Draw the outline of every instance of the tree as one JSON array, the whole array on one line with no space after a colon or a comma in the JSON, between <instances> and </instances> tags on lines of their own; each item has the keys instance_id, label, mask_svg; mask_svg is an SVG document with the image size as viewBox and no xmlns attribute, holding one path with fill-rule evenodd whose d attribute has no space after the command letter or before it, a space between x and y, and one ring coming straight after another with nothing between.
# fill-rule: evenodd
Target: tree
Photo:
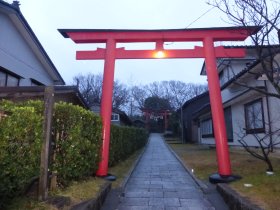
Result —
<instances>
[{"instance_id":1,"label":"tree","mask_svg":"<svg viewBox=\"0 0 280 210\"><path fill-rule=\"evenodd\" d=\"M140 109L144 107L145 99L149 96L147 90L146 91L145 87L138 86L134 86L130 88L132 100L134 103L137 108L138 106L138 109Z\"/></svg>"},{"instance_id":2,"label":"tree","mask_svg":"<svg viewBox=\"0 0 280 210\"><path fill-rule=\"evenodd\" d=\"M129 91L125 85L120 83L119 81L115 81L114 84L113 101L113 108L116 109L120 109L124 108L129 101Z\"/></svg>"},{"instance_id":3,"label":"tree","mask_svg":"<svg viewBox=\"0 0 280 210\"><path fill-rule=\"evenodd\" d=\"M152 96L145 99L143 110L144 111L149 114L149 118L150 118L148 122L147 121L149 129L153 132L162 132L166 129L165 124L167 116L163 116L166 111L170 112L171 108L171 106L168 99L157 97L159 96Z\"/></svg>"},{"instance_id":4,"label":"tree","mask_svg":"<svg viewBox=\"0 0 280 210\"><path fill-rule=\"evenodd\" d=\"M280 129L279 129L275 131L270 133L266 133L263 135L258 134L256 133L252 134L252 135L257 143L258 143L260 149L256 149L252 147L249 146L246 139L247 134L244 131L243 133L238 140L245 150L254 157L263 161L267 164L267 171L274 171L272 163L270 159L271 147L275 147L276 145L280 144L279 137ZM274 136L279 140L270 141L270 140L272 136Z\"/></svg>"},{"instance_id":5,"label":"tree","mask_svg":"<svg viewBox=\"0 0 280 210\"><path fill-rule=\"evenodd\" d=\"M236 79L234 83L240 86L263 93L267 97L274 97L280 99L280 49L279 45L280 37L279 27L280 23L280 3L276 1L270 0L210 0L207 2L227 15L229 22L237 26L259 26L260 30L255 34L251 36L252 43L255 50L255 55L256 61L250 66L248 66L248 74L254 75L257 78L263 78L268 81L272 88L267 88L266 81L265 85L266 88L262 88L255 85L250 85L241 81ZM255 157L266 162L269 170L274 171L269 156L270 152L272 152L274 147L280 143L279 136L279 129L275 128L271 129L271 122L266 122L267 126L269 129L262 134L254 132L248 132L247 128L243 130L239 136L239 141L246 151ZM259 146L260 150L255 150L248 146L247 140L248 135L253 137ZM254 110L255 113L249 113L250 117L258 121L257 117L258 111Z\"/></svg>"},{"instance_id":6,"label":"tree","mask_svg":"<svg viewBox=\"0 0 280 210\"><path fill-rule=\"evenodd\" d=\"M77 85L84 99L85 99L89 106L92 106L101 103L102 91L103 76L101 74L95 75L90 73L86 75L79 75L74 77L73 80L74 85ZM114 84L113 99L112 105L114 109L120 109L124 107L127 103L129 98L129 95L127 87L119 82L120 81L115 81Z\"/></svg>"},{"instance_id":7,"label":"tree","mask_svg":"<svg viewBox=\"0 0 280 210\"><path fill-rule=\"evenodd\" d=\"M113 100L112 105L114 109L121 109L127 112L131 117L136 115L140 115L142 110L145 106L145 100L150 97L155 97L160 98L166 101L163 103L168 103L168 109L174 111L180 108L183 103L187 100L196 96L207 90L207 85L194 84L171 80L171 81L154 82L150 84L146 85L141 85L129 87L116 80L114 83ZM73 84L77 85L83 97L90 107L91 106L101 103L102 90L102 86L103 76L100 74L96 75L90 73L86 75L78 75L73 78Z\"/></svg>"},{"instance_id":8,"label":"tree","mask_svg":"<svg viewBox=\"0 0 280 210\"><path fill-rule=\"evenodd\" d=\"M255 48L257 62L263 67L258 72L251 72L251 74L255 74L256 76L260 76L264 75L272 85L275 91L266 91L260 88L256 87L240 82L236 81L235 83L241 86L247 87L255 90L270 96L280 98L280 61L279 57L280 49L279 45L274 44L279 44L280 38L279 26L280 24L280 3L276 1L270 0L211 0L207 3L217 8L221 11L227 15L229 22L237 26L260 26L261 28L259 32L251 36L252 43Z\"/></svg>"},{"instance_id":9,"label":"tree","mask_svg":"<svg viewBox=\"0 0 280 210\"><path fill-rule=\"evenodd\" d=\"M190 99L206 91L207 91L207 85L201 84L185 83L181 81L176 81L172 80L170 81L153 82L147 85L143 85L133 86L129 89L130 93L130 97L128 105L127 110L131 117L141 115L142 111L141 111L145 106L145 100L150 97L154 97L161 98L167 100L170 105L169 110L174 111L178 110L185 101Z\"/></svg>"},{"instance_id":10,"label":"tree","mask_svg":"<svg viewBox=\"0 0 280 210\"><path fill-rule=\"evenodd\" d=\"M145 89L147 89L150 94L150 96L157 96L169 100L172 109L176 110L180 108L185 101L190 99L208 90L207 85L196 84L190 83L185 83L181 81L176 81L172 80L170 81L164 81L151 83L150 85L147 85Z\"/></svg>"},{"instance_id":11,"label":"tree","mask_svg":"<svg viewBox=\"0 0 280 210\"><path fill-rule=\"evenodd\" d=\"M261 133L257 131L259 127L263 127L261 125L263 122L262 108L259 106L254 105L254 108L250 109L246 109L247 120L246 125L247 123L246 128L241 128L240 126L240 132L236 133L236 134L239 138L239 140L238 140L245 150L254 157L261 160L265 162L267 166L267 171L273 171L273 165L271 161L269 156L272 151L271 149L280 144L280 128L275 128L269 132L263 133ZM259 149L253 147L248 144L248 134L250 134L250 137L253 137L253 140L258 143L257 144ZM264 127L266 127L270 126L270 122L266 122Z\"/></svg>"},{"instance_id":12,"label":"tree","mask_svg":"<svg viewBox=\"0 0 280 210\"><path fill-rule=\"evenodd\" d=\"M131 118L140 119L141 119L141 113L142 115L141 108L145 106L144 105L145 100L148 96L148 94L146 90L145 90L143 86L133 86L129 88L128 87L129 93L129 101L127 105L128 105L126 110Z\"/></svg>"},{"instance_id":13,"label":"tree","mask_svg":"<svg viewBox=\"0 0 280 210\"><path fill-rule=\"evenodd\" d=\"M178 81L168 81L166 84L169 90L169 97L167 98L171 98L171 103L173 107L177 110L182 106L184 102L208 90L208 89L207 85L196 84L190 83L186 83L188 84Z\"/></svg>"},{"instance_id":14,"label":"tree","mask_svg":"<svg viewBox=\"0 0 280 210\"><path fill-rule=\"evenodd\" d=\"M164 91L162 87L162 82L152 82L154 83L150 83L150 84L145 86L145 90L146 88L150 96L152 96L163 97L164 95Z\"/></svg>"},{"instance_id":15,"label":"tree","mask_svg":"<svg viewBox=\"0 0 280 210\"><path fill-rule=\"evenodd\" d=\"M101 103L102 87L102 82L103 78L101 74L95 75L90 73L86 75L78 75L73 78L73 84L77 86L83 97L85 99L89 106L93 106L95 104L99 104Z\"/></svg>"},{"instance_id":16,"label":"tree","mask_svg":"<svg viewBox=\"0 0 280 210\"><path fill-rule=\"evenodd\" d=\"M157 97L159 96L152 96L147 98L146 98L144 103L144 107L142 108L155 111L167 110L171 110L171 106L168 99Z\"/></svg>"}]
</instances>

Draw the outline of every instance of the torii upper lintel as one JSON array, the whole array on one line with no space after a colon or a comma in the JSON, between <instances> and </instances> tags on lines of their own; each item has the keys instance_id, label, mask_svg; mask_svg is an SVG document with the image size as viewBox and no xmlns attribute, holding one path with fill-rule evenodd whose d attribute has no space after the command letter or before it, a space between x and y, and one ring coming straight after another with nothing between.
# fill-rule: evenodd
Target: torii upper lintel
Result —
<instances>
[{"instance_id":1,"label":"torii upper lintel","mask_svg":"<svg viewBox=\"0 0 280 210\"><path fill-rule=\"evenodd\" d=\"M59 32L66 38L70 38L76 43L106 43L107 40L113 38L116 42L120 43L139 42L154 42L158 40L162 40L164 42L190 42L203 41L206 36L213 38L213 41L242 41L246 39L249 35L254 34L262 28L258 26L252 26L250 27L230 27L208 28L202 28L180 29L148 30L138 30L116 29L59 29Z\"/></svg>"},{"instance_id":2,"label":"torii upper lintel","mask_svg":"<svg viewBox=\"0 0 280 210\"><path fill-rule=\"evenodd\" d=\"M102 131L103 142L101 158L97 175L106 177L108 170L109 147L110 141L110 129L112 106L113 87L115 59L139 59L156 58L155 53L157 50L159 52L164 51L165 55L160 58L205 58L206 69L214 131L219 174L215 174L209 180L215 182L220 182L232 181L234 178L231 173L231 168L228 149L225 122L219 80L216 63L216 59L220 57L245 57L245 49L240 48L236 49L232 48L227 48L222 46L214 47L214 42L219 41L244 41L247 37L256 33L262 28L258 26L253 26L249 27L234 27L212 28L180 29L156 30L130 30L108 29L59 29L59 32L66 38L70 38L76 43L106 43L106 49L98 49L94 51L78 51L76 55L78 59L105 59L102 91L101 110L101 114L103 126ZM126 50L123 48L116 48L116 43L128 43L131 42L156 42L155 50ZM167 50L163 48L163 42L202 42L204 46L191 49L185 49Z\"/></svg>"}]
</instances>

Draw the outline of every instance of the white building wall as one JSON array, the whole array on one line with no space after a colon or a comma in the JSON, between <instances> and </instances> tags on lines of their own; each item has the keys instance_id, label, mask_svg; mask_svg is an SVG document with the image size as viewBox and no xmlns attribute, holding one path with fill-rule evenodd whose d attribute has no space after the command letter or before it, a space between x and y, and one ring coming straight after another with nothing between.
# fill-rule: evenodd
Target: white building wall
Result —
<instances>
[{"instance_id":1,"label":"white building wall","mask_svg":"<svg viewBox=\"0 0 280 210\"><path fill-rule=\"evenodd\" d=\"M50 85L54 83L50 76L47 73L42 65L25 40L9 18L5 14L0 13L0 28L6 30L1 30L0 43L0 66L5 68L26 79L32 78L45 85ZM22 84L21 82L20 85L27 85L28 81L25 80Z\"/></svg>"},{"instance_id":2,"label":"white building wall","mask_svg":"<svg viewBox=\"0 0 280 210\"><path fill-rule=\"evenodd\" d=\"M244 137L244 139L249 146L259 146L258 142L252 134L245 135L245 109L244 105L257 99L262 98L263 110L265 125L266 132L270 131L269 130L269 118L270 116L271 128L272 132L280 130L280 99L275 97L268 97L259 93L255 91L249 90L248 88L237 85L232 84L221 92L222 96L222 100L225 107L231 106L232 116L233 138L233 142L228 142L229 145L236 146L241 146L238 140ZM256 87L260 87L267 88L268 92L277 93L272 85L268 81L256 80L255 75L246 74L242 76L241 81L242 82L249 86ZM223 78L220 78L223 84L228 81L231 77L237 74L246 67L246 63L242 61L235 60L230 63L233 67L228 67L224 69ZM210 144L208 145L216 144L214 138L203 138L199 133L200 142L203 144ZM280 142L280 132L272 138L275 141ZM257 135L261 138L265 136L264 132ZM204 119L205 115L200 117L201 120ZM265 138L268 140L270 138ZM280 147L278 144L277 147Z\"/></svg>"},{"instance_id":3,"label":"white building wall","mask_svg":"<svg viewBox=\"0 0 280 210\"><path fill-rule=\"evenodd\" d=\"M268 101L269 105L270 114L271 128L272 132L280 129L280 99L275 97L268 97ZM276 92L273 86L268 82L267 83L267 87L269 92L271 92L276 93ZM280 139L280 136L279 137Z\"/></svg>"},{"instance_id":4,"label":"white building wall","mask_svg":"<svg viewBox=\"0 0 280 210\"><path fill-rule=\"evenodd\" d=\"M226 69L227 74L228 74L230 79L237 75L240 72L246 68L246 62L248 61L243 61L240 59L236 60L233 60L231 65ZM234 68L231 68L231 66L234 66Z\"/></svg>"},{"instance_id":5,"label":"white building wall","mask_svg":"<svg viewBox=\"0 0 280 210\"><path fill-rule=\"evenodd\" d=\"M241 95L245 92L249 90L249 88L238 85L231 85L230 87L226 88L221 92L222 98L222 102L225 103L232 99ZM258 86L256 87L265 87L264 82L265 81L258 81L253 78L252 80L252 78L247 80L245 84L252 87Z\"/></svg>"},{"instance_id":6,"label":"white building wall","mask_svg":"<svg viewBox=\"0 0 280 210\"><path fill-rule=\"evenodd\" d=\"M236 97L241 94L248 90L248 88L243 87L239 86L235 86L237 87L231 89L227 88L221 91L223 92L221 92L222 98L222 102L224 103L230 100L235 97Z\"/></svg>"},{"instance_id":7,"label":"white building wall","mask_svg":"<svg viewBox=\"0 0 280 210\"><path fill-rule=\"evenodd\" d=\"M201 144L214 145L215 143L215 139L213 138L202 138L200 135L201 140Z\"/></svg>"},{"instance_id":8,"label":"white building wall","mask_svg":"<svg viewBox=\"0 0 280 210\"><path fill-rule=\"evenodd\" d=\"M260 94L256 94L252 96L251 96L246 100L240 101L237 103L231 105L232 117L233 138L233 142L228 142L228 145L235 146L241 146L240 142L237 140L239 140L243 137L246 142L249 146L259 146L259 145L254 136L250 134L245 135L245 110L244 105L252 101L262 98L264 113L264 119L265 123L266 131L268 131L268 112L266 100L266 96L261 96ZM280 129L280 99L272 98L270 96L269 100L270 108L270 115L272 123L272 129L276 130ZM206 138L202 138L201 135L199 136L201 144L215 144L215 139L210 137ZM266 134L261 133L257 135L261 138ZM277 136L277 140L280 141L280 137ZM275 113L277 114L272 114Z\"/></svg>"},{"instance_id":9,"label":"white building wall","mask_svg":"<svg viewBox=\"0 0 280 210\"><path fill-rule=\"evenodd\" d=\"M236 104L232 106L232 115L233 131L234 141L228 144L230 145L241 146L241 145L238 140L242 139L243 138L249 146L259 146L258 143L253 135L249 134L246 134L246 131L243 129L246 127L245 122L245 111L244 106L245 104L251 102L249 101L245 101L238 104ZM266 122L267 117L266 110L266 104L264 100L263 98L264 116ZM263 134L257 134L261 137L263 137L265 135Z\"/></svg>"}]
</instances>

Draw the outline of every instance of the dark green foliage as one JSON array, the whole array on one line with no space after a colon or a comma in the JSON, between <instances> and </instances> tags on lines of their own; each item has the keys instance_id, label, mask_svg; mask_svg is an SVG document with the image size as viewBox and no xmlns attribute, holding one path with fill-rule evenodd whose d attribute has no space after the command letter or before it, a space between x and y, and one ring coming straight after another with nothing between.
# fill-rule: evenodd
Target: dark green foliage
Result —
<instances>
[{"instance_id":1,"label":"dark green foliage","mask_svg":"<svg viewBox=\"0 0 280 210\"><path fill-rule=\"evenodd\" d=\"M26 105L20 104L15 105L12 103L4 100L0 105L2 114L6 112L8 115L2 117L0 125L0 207L4 200L8 200L12 197L20 193L33 176L39 176L40 151L41 149L42 129L42 115L38 114L42 109L42 103L36 101L24 104Z\"/></svg>"},{"instance_id":2,"label":"dark green foliage","mask_svg":"<svg viewBox=\"0 0 280 210\"><path fill-rule=\"evenodd\" d=\"M17 104L7 101L0 101L0 110L2 114L0 126L0 210L6 201L22 192L24 188L30 181L34 177L39 177L40 158L43 132L43 101L29 101ZM53 147L51 170L57 172L59 184L64 185L73 179L77 179L94 173L97 168L101 143L101 121L99 117L88 111L80 107L64 103L59 103L55 105L53 121L53 139L52 143Z\"/></svg>"},{"instance_id":3,"label":"dark green foliage","mask_svg":"<svg viewBox=\"0 0 280 210\"><path fill-rule=\"evenodd\" d=\"M126 159L128 157L134 152L142 147L146 144L148 138L148 134L146 130L138 128L132 127L128 127L112 125L111 128L110 149L109 166L112 166L121 161Z\"/></svg>"},{"instance_id":4,"label":"dark green foliage","mask_svg":"<svg viewBox=\"0 0 280 210\"><path fill-rule=\"evenodd\" d=\"M19 103L15 103L8 101L0 101L0 110L2 114L0 120L0 210L9 199L19 195L28 184L33 177L39 177L40 167L40 160L43 132L43 111L44 109L42 101L30 101ZM100 156L100 150L102 142L101 137L101 119L93 113L75 105L64 103L56 103L53 116L52 139L50 172L56 173L60 186L65 186L72 180L76 180L94 174L97 169ZM111 131L110 160L108 165L113 165L125 159L135 151L145 145L148 137L147 132L143 129L128 127L112 126Z\"/></svg>"},{"instance_id":5,"label":"dark green foliage","mask_svg":"<svg viewBox=\"0 0 280 210\"><path fill-rule=\"evenodd\" d=\"M64 103L59 103L55 105L55 111L53 124L55 143L52 170L57 172L59 184L66 185L69 181L93 174L97 169L101 143L101 119L91 112L80 107Z\"/></svg>"},{"instance_id":6,"label":"dark green foliage","mask_svg":"<svg viewBox=\"0 0 280 210\"><path fill-rule=\"evenodd\" d=\"M144 108L148 110L156 111L165 110L170 110L172 109L170 103L168 99L157 97L159 96L152 96L147 98L146 97L144 104Z\"/></svg>"}]
</instances>

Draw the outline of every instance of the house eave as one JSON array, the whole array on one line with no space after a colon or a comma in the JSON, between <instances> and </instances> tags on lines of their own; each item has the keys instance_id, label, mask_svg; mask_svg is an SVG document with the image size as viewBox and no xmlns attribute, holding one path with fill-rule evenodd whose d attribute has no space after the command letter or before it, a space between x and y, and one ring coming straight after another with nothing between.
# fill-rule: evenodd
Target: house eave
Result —
<instances>
[{"instance_id":1,"label":"house eave","mask_svg":"<svg viewBox=\"0 0 280 210\"><path fill-rule=\"evenodd\" d=\"M187 105L200 98L209 94L209 93L210 92L207 91L203 92L203 93L192 98L187 101L182 105L182 109L184 109ZM180 110L177 110L178 113Z\"/></svg>"},{"instance_id":2,"label":"house eave","mask_svg":"<svg viewBox=\"0 0 280 210\"><path fill-rule=\"evenodd\" d=\"M54 84L57 85L65 85L65 82L61 76L53 63L46 52L38 39L26 20L19 9L11 4L8 3L3 1L0 1L0 10L8 16L15 25L15 26L24 38L31 48L41 63L45 68L52 79Z\"/></svg>"},{"instance_id":3,"label":"house eave","mask_svg":"<svg viewBox=\"0 0 280 210\"><path fill-rule=\"evenodd\" d=\"M21 86L17 87L0 87L0 99L20 100L31 99L40 99L44 97L45 86ZM89 109L89 107L85 100L83 98L77 87L78 86L54 86L54 93L55 97L58 95L67 95L75 98L79 105L83 106L84 108Z\"/></svg>"}]
</instances>

